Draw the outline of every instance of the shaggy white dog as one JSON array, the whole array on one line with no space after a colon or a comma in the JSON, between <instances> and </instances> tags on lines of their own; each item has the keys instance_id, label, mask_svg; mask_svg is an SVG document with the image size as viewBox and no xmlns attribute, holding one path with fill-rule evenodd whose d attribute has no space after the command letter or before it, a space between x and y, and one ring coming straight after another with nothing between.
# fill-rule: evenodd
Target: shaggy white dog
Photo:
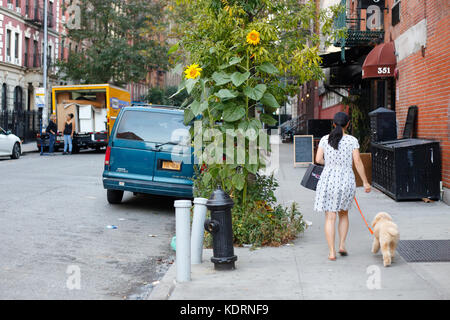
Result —
<instances>
[{"instance_id":1,"label":"shaggy white dog","mask_svg":"<svg viewBox=\"0 0 450 320\"><path fill-rule=\"evenodd\" d=\"M383 262L385 267L390 265L392 260L395 256L395 252L400 236L397 225L393 222L392 218L388 213L384 212L379 212L375 217L372 223L375 238L373 242L372 251L373 253L377 253L381 249L383 257Z\"/></svg>"}]
</instances>

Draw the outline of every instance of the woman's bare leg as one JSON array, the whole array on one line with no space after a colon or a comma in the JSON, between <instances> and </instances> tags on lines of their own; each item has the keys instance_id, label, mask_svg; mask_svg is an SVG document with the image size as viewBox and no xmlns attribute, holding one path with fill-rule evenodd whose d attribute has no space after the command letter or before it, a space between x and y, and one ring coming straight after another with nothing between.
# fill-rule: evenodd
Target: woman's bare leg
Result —
<instances>
[{"instance_id":1,"label":"woman's bare leg","mask_svg":"<svg viewBox=\"0 0 450 320\"><path fill-rule=\"evenodd\" d=\"M348 211L340 211L339 214L339 218L338 229L340 241L339 244L339 251L346 251L345 244L345 242L347 235L349 227Z\"/></svg>"},{"instance_id":2,"label":"woman's bare leg","mask_svg":"<svg viewBox=\"0 0 450 320\"><path fill-rule=\"evenodd\" d=\"M336 212L326 212L325 215L325 228L324 226L326 238L329 248L329 258L334 258L336 257L335 244L335 228L336 216Z\"/></svg>"}]
</instances>

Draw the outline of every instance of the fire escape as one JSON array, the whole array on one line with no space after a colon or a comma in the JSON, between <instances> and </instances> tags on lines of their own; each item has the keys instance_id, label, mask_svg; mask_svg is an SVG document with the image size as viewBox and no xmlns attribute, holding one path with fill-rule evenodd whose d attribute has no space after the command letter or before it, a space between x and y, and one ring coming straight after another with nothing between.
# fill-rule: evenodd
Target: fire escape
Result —
<instances>
[{"instance_id":1,"label":"fire escape","mask_svg":"<svg viewBox=\"0 0 450 320\"><path fill-rule=\"evenodd\" d=\"M381 6L379 11L372 12L366 8L361 8L361 0L358 1L358 6L353 8L348 5L346 0L341 0L341 5L345 7L346 11L340 14L335 22L335 26L337 29L346 28L346 37L338 39L334 44L336 46L341 48L341 58L342 62L345 62L345 47L353 47L373 45L382 41L384 37L383 16L384 5ZM369 19L377 22L376 26L370 23ZM380 3L385 3L381 0ZM376 16L370 17L373 15L378 15Z\"/></svg>"}]
</instances>

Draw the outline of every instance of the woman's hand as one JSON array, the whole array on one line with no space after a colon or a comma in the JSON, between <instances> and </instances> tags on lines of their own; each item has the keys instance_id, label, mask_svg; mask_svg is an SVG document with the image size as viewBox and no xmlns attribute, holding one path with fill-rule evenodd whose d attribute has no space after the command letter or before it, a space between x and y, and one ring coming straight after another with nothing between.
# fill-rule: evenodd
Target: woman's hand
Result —
<instances>
[{"instance_id":1,"label":"woman's hand","mask_svg":"<svg viewBox=\"0 0 450 320\"><path fill-rule=\"evenodd\" d=\"M370 193L371 191L371 185L367 182L366 181L363 185L366 193Z\"/></svg>"}]
</instances>

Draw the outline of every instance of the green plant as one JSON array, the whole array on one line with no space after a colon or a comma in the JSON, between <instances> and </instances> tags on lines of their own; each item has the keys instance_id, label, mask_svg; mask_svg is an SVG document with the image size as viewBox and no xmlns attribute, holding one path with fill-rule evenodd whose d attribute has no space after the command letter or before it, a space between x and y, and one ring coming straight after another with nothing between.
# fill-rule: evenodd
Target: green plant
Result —
<instances>
[{"instance_id":1,"label":"green plant","mask_svg":"<svg viewBox=\"0 0 450 320\"><path fill-rule=\"evenodd\" d=\"M300 84L313 79L318 80L323 76L318 49L321 38L310 30L320 25L326 42L340 34L332 29L333 19L339 11L339 6L325 11L318 11L312 1L301 5L296 0L200 0L196 1L176 0L170 10L179 24L174 32L181 40L168 51L174 62L189 58L192 64L185 70L185 78L180 85L177 94L187 92L189 96L184 104L186 125L195 119L202 125L200 132L192 131L194 137L200 136L207 146L203 145L194 152L205 170L196 174L195 185L198 195L209 197L213 189L219 186L232 197L235 203L233 210L233 220L236 244L248 243L278 245L291 239L304 227L302 219L295 206L290 209L277 205L274 194L277 184L273 177L263 177L258 174L266 165L262 156L251 160L252 142L259 141L259 151L270 152L267 134L261 128L277 123L273 115L290 94L294 93ZM243 148L234 147L239 141L239 133L244 138ZM230 131L234 134L230 149L226 144ZM258 117L254 116L256 107L262 107L263 113ZM290 77L288 82L282 77Z\"/></svg>"},{"instance_id":2,"label":"green plant","mask_svg":"<svg viewBox=\"0 0 450 320\"><path fill-rule=\"evenodd\" d=\"M368 114L370 111L370 104L367 97L363 95L352 95L343 99L343 103L349 106L349 113L351 120L351 134L357 138L360 143L360 152L368 152L370 149L370 120Z\"/></svg>"},{"instance_id":3,"label":"green plant","mask_svg":"<svg viewBox=\"0 0 450 320\"><path fill-rule=\"evenodd\" d=\"M287 208L277 204L277 201L273 191L279 186L276 180L273 176L263 176L257 174L253 182L249 186L247 204L243 205L235 198L240 196L239 192L231 195L235 203L232 212L234 243L239 246L251 244L254 247L265 245L272 246L278 246L286 243L296 238L299 233L305 230L306 225L296 203ZM195 197L209 197L215 187L209 185L204 185L201 178L204 172L200 172L197 167L196 172L197 178L194 182ZM210 247L212 243L211 234L206 234L206 245Z\"/></svg>"},{"instance_id":4,"label":"green plant","mask_svg":"<svg viewBox=\"0 0 450 320\"><path fill-rule=\"evenodd\" d=\"M319 36L308 31L313 25L322 24L322 34L326 37L332 35L332 20L339 10L337 6L328 11L317 11L313 2L299 5L297 1L270 1L266 0L238 1L198 0L200 1L176 1L174 9L179 6L180 14L193 13L185 24L181 23L180 32L181 40L168 51L173 55L188 56L194 64L186 69L186 77L180 85L178 93L185 91L191 96L185 104L185 122L188 123L195 118L201 117L203 133L212 130L220 131L220 135L208 136L205 140L216 147L223 147L227 137L227 130L244 133L253 130L252 138L260 143L259 148L266 152L270 152L269 148L261 145L268 141L267 135L262 131L263 125L273 125L277 122L272 116L297 85L313 79L320 79L323 75L318 54ZM265 166L265 162L259 157L254 161L249 160L250 136L245 136L245 150L227 150L222 154L217 154L221 148L214 148L207 156L220 160L213 163L208 163L208 170L202 177L204 185L220 185L227 193L241 193L238 199L241 205L246 205L249 179ZM280 76L289 74L293 80L291 85L285 86ZM230 161L220 162L221 158L236 159L243 155L244 161L240 163ZM264 113L260 115L259 119L254 116L256 106L262 106ZM195 155L205 163L205 149L203 148Z\"/></svg>"}]
</instances>

